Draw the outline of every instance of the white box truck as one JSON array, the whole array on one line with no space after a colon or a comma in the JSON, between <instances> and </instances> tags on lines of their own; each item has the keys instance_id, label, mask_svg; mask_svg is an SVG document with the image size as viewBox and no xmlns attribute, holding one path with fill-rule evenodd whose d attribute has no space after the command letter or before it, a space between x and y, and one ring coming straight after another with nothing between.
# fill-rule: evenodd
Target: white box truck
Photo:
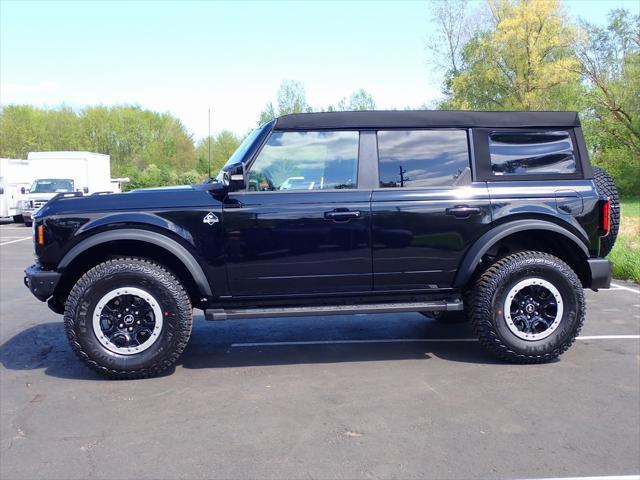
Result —
<instances>
[{"instance_id":1,"label":"white box truck","mask_svg":"<svg viewBox=\"0 0 640 480\"><path fill-rule=\"evenodd\" d=\"M92 194L98 192L113 191L110 170L110 156L98 153L69 151L62 151L58 152L30 152L27 159L32 171L36 172L29 190L25 189L26 198L22 200L22 213L26 226L32 225L32 216L34 212L57 194L63 192L82 192L86 194Z\"/></svg>"},{"instance_id":2,"label":"white box truck","mask_svg":"<svg viewBox=\"0 0 640 480\"><path fill-rule=\"evenodd\" d=\"M16 222L23 222L22 214L19 203L22 198L21 190L30 186L33 180L33 176L29 162L25 159L20 159L0 158L0 218L11 218Z\"/></svg>"}]
</instances>

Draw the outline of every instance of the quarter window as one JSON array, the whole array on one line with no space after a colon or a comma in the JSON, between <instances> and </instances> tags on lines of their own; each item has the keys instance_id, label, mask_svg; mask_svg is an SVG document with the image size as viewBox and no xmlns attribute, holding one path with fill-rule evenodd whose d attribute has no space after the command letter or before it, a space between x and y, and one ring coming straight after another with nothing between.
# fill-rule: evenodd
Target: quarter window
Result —
<instances>
[{"instance_id":1,"label":"quarter window","mask_svg":"<svg viewBox=\"0 0 640 480\"><path fill-rule=\"evenodd\" d=\"M322 131L318 132L273 132L251 168L248 177L248 191L354 189L357 185L357 168L359 133L355 131Z\"/></svg>"},{"instance_id":2,"label":"quarter window","mask_svg":"<svg viewBox=\"0 0 640 480\"><path fill-rule=\"evenodd\" d=\"M570 134L566 131L494 131L489 134L489 144L492 174L497 175L557 174L571 174L576 172L576 162L573 144Z\"/></svg>"},{"instance_id":3,"label":"quarter window","mask_svg":"<svg viewBox=\"0 0 640 480\"><path fill-rule=\"evenodd\" d=\"M469 183L471 179L466 131L460 130L393 130L393 131L378 131L378 146L380 187L384 188L405 187L410 188L451 186Z\"/></svg>"}]
</instances>

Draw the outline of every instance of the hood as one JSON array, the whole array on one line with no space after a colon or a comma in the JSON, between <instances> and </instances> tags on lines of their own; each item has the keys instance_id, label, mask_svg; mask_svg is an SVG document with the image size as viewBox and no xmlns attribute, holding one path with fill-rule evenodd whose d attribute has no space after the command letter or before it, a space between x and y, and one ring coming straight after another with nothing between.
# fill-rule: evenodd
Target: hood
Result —
<instances>
[{"instance_id":1,"label":"hood","mask_svg":"<svg viewBox=\"0 0 640 480\"><path fill-rule=\"evenodd\" d=\"M25 198L29 200L49 200L54 197L58 193L29 193L25 195Z\"/></svg>"},{"instance_id":2,"label":"hood","mask_svg":"<svg viewBox=\"0 0 640 480\"><path fill-rule=\"evenodd\" d=\"M153 211L169 209L209 206L213 207L221 204L207 190L194 188L190 186L180 186L178 187L170 187L141 189L123 193L61 197L46 203L38 212L38 217L42 217L47 215L80 214L84 212L99 212L132 211L148 210Z\"/></svg>"}]
</instances>

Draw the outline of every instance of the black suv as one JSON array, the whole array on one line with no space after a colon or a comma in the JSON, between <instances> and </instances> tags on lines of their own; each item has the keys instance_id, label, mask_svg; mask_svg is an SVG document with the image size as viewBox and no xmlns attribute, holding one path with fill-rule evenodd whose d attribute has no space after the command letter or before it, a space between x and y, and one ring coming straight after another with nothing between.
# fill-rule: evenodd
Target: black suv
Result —
<instances>
[{"instance_id":1,"label":"black suv","mask_svg":"<svg viewBox=\"0 0 640 480\"><path fill-rule=\"evenodd\" d=\"M192 307L204 310L207 319L217 320L366 312L432 312L443 320L457 316L470 319L483 346L504 360L521 363L540 363L556 358L571 345L581 329L585 315L584 288L608 288L611 266L605 257L615 241L619 208L615 187L607 173L591 167L576 112L373 111L286 115L258 128L249 135L215 178L206 184L101 195L60 194L36 213L33 226L37 263L26 269L25 283L35 296L64 317L65 328L73 350L92 368L113 378L134 378L155 375L173 365L185 347L192 330Z\"/></svg>"}]
</instances>

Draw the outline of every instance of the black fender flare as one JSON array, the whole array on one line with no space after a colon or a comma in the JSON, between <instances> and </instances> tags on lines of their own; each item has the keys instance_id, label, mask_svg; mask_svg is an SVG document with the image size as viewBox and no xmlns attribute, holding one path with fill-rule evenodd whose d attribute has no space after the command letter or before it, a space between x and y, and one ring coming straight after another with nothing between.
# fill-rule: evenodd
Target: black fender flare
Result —
<instances>
[{"instance_id":1,"label":"black fender flare","mask_svg":"<svg viewBox=\"0 0 640 480\"><path fill-rule=\"evenodd\" d=\"M493 246L499 241L506 237L515 233L530 230L544 230L560 234L570 240L578 249L584 253L585 258L589 258L589 252L587 247L584 242L577 236L565 228L549 221L541 220L516 220L511 222L505 223L490 230L481 236L466 253L459 267L454 281L453 286L457 288L461 288L465 286L473 274L483 255Z\"/></svg>"},{"instance_id":2,"label":"black fender flare","mask_svg":"<svg viewBox=\"0 0 640 480\"><path fill-rule=\"evenodd\" d=\"M191 274L201 294L208 296L212 296L212 291L208 280L202 268L190 252L186 248L176 241L166 236L156 232L148 230L132 229L119 229L95 234L83 240L69 250L58 264L58 269L62 270L67 267L82 253L88 249L106 242L122 240L132 240L150 243L164 249L172 254L181 261L184 266Z\"/></svg>"}]
</instances>

